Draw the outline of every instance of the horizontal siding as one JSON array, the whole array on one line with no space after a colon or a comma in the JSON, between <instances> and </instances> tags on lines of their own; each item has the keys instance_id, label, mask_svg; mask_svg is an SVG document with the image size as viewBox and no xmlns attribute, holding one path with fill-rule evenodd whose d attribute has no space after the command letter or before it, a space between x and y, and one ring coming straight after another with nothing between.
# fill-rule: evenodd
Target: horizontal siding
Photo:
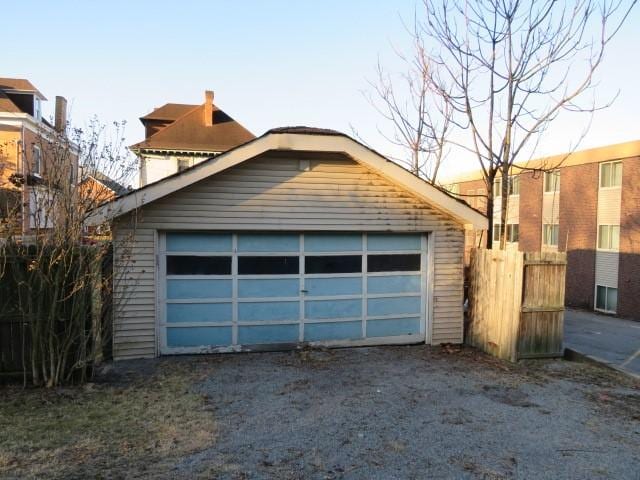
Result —
<instances>
[{"instance_id":1,"label":"horizontal siding","mask_svg":"<svg viewBox=\"0 0 640 480\"><path fill-rule=\"evenodd\" d=\"M619 252L597 251L596 252L595 281L596 285L606 286L616 288L618 287Z\"/></svg>"},{"instance_id":2,"label":"horizontal siding","mask_svg":"<svg viewBox=\"0 0 640 480\"><path fill-rule=\"evenodd\" d=\"M598 194L597 221L599 225L620 225L621 199L621 188L609 188L607 189L599 189Z\"/></svg>"},{"instance_id":3,"label":"horizontal siding","mask_svg":"<svg viewBox=\"0 0 640 480\"><path fill-rule=\"evenodd\" d=\"M463 339L463 270L464 232L459 229L451 228L434 231L434 244L433 295L431 344L447 343L461 343Z\"/></svg>"},{"instance_id":4,"label":"horizontal siding","mask_svg":"<svg viewBox=\"0 0 640 480\"><path fill-rule=\"evenodd\" d=\"M560 195L558 191L553 193L547 193L543 194L542 205L542 224L559 224L559 215Z\"/></svg>"},{"instance_id":5,"label":"horizontal siding","mask_svg":"<svg viewBox=\"0 0 640 480\"><path fill-rule=\"evenodd\" d=\"M460 343L462 339L463 268L464 234L462 228L443 214L353 161L333 155L328 159L311 160L309 171L300 170L298 159L269 156L251 160L147 205L132 217L121 217L114 226L116 282L113 289L116 300L114 328L114 356L119 359L156 356L155 232L170 230L277 231L366 231L435 232L434 241L432 343Z\"/></svg>"}]
</instances>

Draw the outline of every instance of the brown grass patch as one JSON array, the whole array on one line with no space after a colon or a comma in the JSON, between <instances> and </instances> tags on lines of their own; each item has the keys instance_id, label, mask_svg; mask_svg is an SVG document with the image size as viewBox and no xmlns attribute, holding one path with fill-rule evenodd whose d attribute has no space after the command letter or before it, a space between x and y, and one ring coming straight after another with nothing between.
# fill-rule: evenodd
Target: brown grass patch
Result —
<instances>
[{"instance_id":1,"label":"brown grass patch","mask_svg":"<svg viewBox=\"0 0 640 480\"><path fill-rule=\"evenodd\" d=\"M24 389L17 387L6 387L0 390L0 477L102 477L106 470L115 475L135 476L137 469L157 469L181 456L210 447L215 441L215 423L211 412L207 410L204 397L190 391L190 374L184 366L177 366L145 378L138 378L120 386L93 384L83 387L52 390Z\"/></svg>"}]
</instances>

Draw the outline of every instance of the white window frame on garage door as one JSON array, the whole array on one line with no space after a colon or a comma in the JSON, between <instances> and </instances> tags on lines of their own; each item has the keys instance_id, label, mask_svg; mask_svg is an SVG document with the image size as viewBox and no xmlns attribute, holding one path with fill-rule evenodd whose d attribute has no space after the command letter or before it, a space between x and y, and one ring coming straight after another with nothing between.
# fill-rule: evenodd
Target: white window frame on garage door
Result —
<instances>
[{"instance_id":1,"label":"white window frame on garage door","mask_svg":"<svg viewBox=\"0 0 640 480\"><path fill-rule=\"evenodd\" d=\"M305 318L305 301L316 300L333 300L332 296L306 297L305 280L309 278L321 278L362 277L362 294L335 296L335 299L362 298L362 314L359 318L323 319L322 322L362 321L363 339L352 341L329 341L306 342L306 344L322 346L397 344L431 342L432 326L433 276L434 263L433 254L433 234L429 232L343 232L237 231L179 231L156 231L156 288L157 292L156 315L157 349L159 354L170 354L244 351L253 349L238 344L238 303L260 301L260 298L238 298L238 279L299 278L300 284L300 291L297 297L269 297L268 301L300 301L300 331L298 341L303 345L304 333L304 326L315 321ZM167 325L166 316L167 292L166 255L210 256L231 256L231 275L220 277L213 275L180 277L186 279L206 278L210 279L223 278L232 280L232 345L225 347L167 347ZM367 234L421 234L420 293L421 303L419 335L387 337L366 337L366 322L378 317L367 318L367 300L373 298L413 296L417 294L378 294L368 295L367 290L367 278L397 275L401 272L387 272L367 273ZM325 234L338 233L362 235L362 250L313 252L313 256L320 255L362 255L362 272L358 274L305 274L305 255L309 256L311 252L305 253L304 235L317 233ZM226 252L167 252L166 233L207 233L232 235L232 252ZM242 256L299 256L299 272L288 277L281 275L238 275L238 259ZM238 235L283 234L299 234L299 249L295 251L252 251L238 252ZM414 254L416 250L392 250L387 253L400 254ZM185 323L180 325L185 327L205 325ZM216 326L216 323L208 322L205 326Z\"/></svg>"}]
</instances>

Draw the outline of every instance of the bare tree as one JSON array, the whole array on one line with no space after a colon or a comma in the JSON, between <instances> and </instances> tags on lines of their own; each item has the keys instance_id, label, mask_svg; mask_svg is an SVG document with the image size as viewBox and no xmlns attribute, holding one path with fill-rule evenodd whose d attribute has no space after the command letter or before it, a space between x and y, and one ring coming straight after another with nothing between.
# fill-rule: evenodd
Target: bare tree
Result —
<instances>
[{"instance_id":1,"label":"bare tree","mask_svg":"<svg viewBox=\"0 0 640 480\"><path fill-rule=\"evenodd\" d=\"M450 132L447 142L461 152L474 156L479 162L486 185L489 228L487 247L492 248L494 201L494 181L501 176L501 191L500 246L505 248L510 176L515 162L534 153L542 135L562 112L592 113L611 104L611 100L597 103L594 92L596 71L601 66L606 48L625 21L638 0L575 0L564 2L545 0L537 2L518 0L467 0L463 2L424 0L424 16L417 24L414 36L417 57L424 55L424 44L431 48L421 72L433 92L439 95L452 111ZM427 130L440 127L427 118ZM387 95L389 105L394 106L393 95ZM419 89L414 101L420 104Z\"/></svg>"},{"instance_id":2,"label":"bare tree","mask_svg":"<svg viewBox=\"0 0 640 480\"><path fill-rule=\"evenodd\" d=\"M110 273L111 246L107 235L86 229L85 220L98 205L111 199L103 183L85 180L109 178L125 185L129 183L136 166L135 160L124 147L122 124L117 123L109 129L94 119L86 129L66 129L62 132L43 126L32 145L23 144L18 154L21 169L10 175L14 188L22 192L22 201L4 219L0 239L0 292L0 315L11 315L20 319L22 344L22 364L35 384L51 387L74 380L84 380L92 367L100 360L110 324L109 302L102 302L102 296L109 293L114 280Z\"/></svg>"},{"instance_id":3,"label":"bare tree","mask_svg":"<svg viewBox=\"0 0 640 480\"><path fill-rule=\"evenodd\" d=\"M436 66L430 61L415 23L414 50L411 56L396 52L405 68L397 77L389 74L378 61L375 80L369 82L372 90L366 94L367 100L386 122L390 129L378 127L378 132L389 142L405 152L405 156L393 160L406 165L416 175L423 177L434 185L446 153L446 144L451 125L452 108L442 84L434 82L434 75L432 71Z\"/></svg>"}]
</instances>

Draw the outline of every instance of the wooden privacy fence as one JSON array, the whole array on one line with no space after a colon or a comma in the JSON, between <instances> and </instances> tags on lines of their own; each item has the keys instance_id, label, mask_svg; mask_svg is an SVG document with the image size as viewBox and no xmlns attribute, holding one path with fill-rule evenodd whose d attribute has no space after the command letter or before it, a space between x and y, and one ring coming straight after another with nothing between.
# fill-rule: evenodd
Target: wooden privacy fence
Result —
<instances>
[{"instance_id":1,"label":"wooden privacy fence","mask_svg":"<svg viewBox=\"0 0 640 480\"><path fill-rule=\"evenodd\" d=\"M515 251L476 249L471 251L471 261L469 271L469 321L466 336L467 343L500 358L512 361L528 358L554 357L562 355L566 260L566 253L548 252L526 253Z\"/></svg>"}]
</instances>

